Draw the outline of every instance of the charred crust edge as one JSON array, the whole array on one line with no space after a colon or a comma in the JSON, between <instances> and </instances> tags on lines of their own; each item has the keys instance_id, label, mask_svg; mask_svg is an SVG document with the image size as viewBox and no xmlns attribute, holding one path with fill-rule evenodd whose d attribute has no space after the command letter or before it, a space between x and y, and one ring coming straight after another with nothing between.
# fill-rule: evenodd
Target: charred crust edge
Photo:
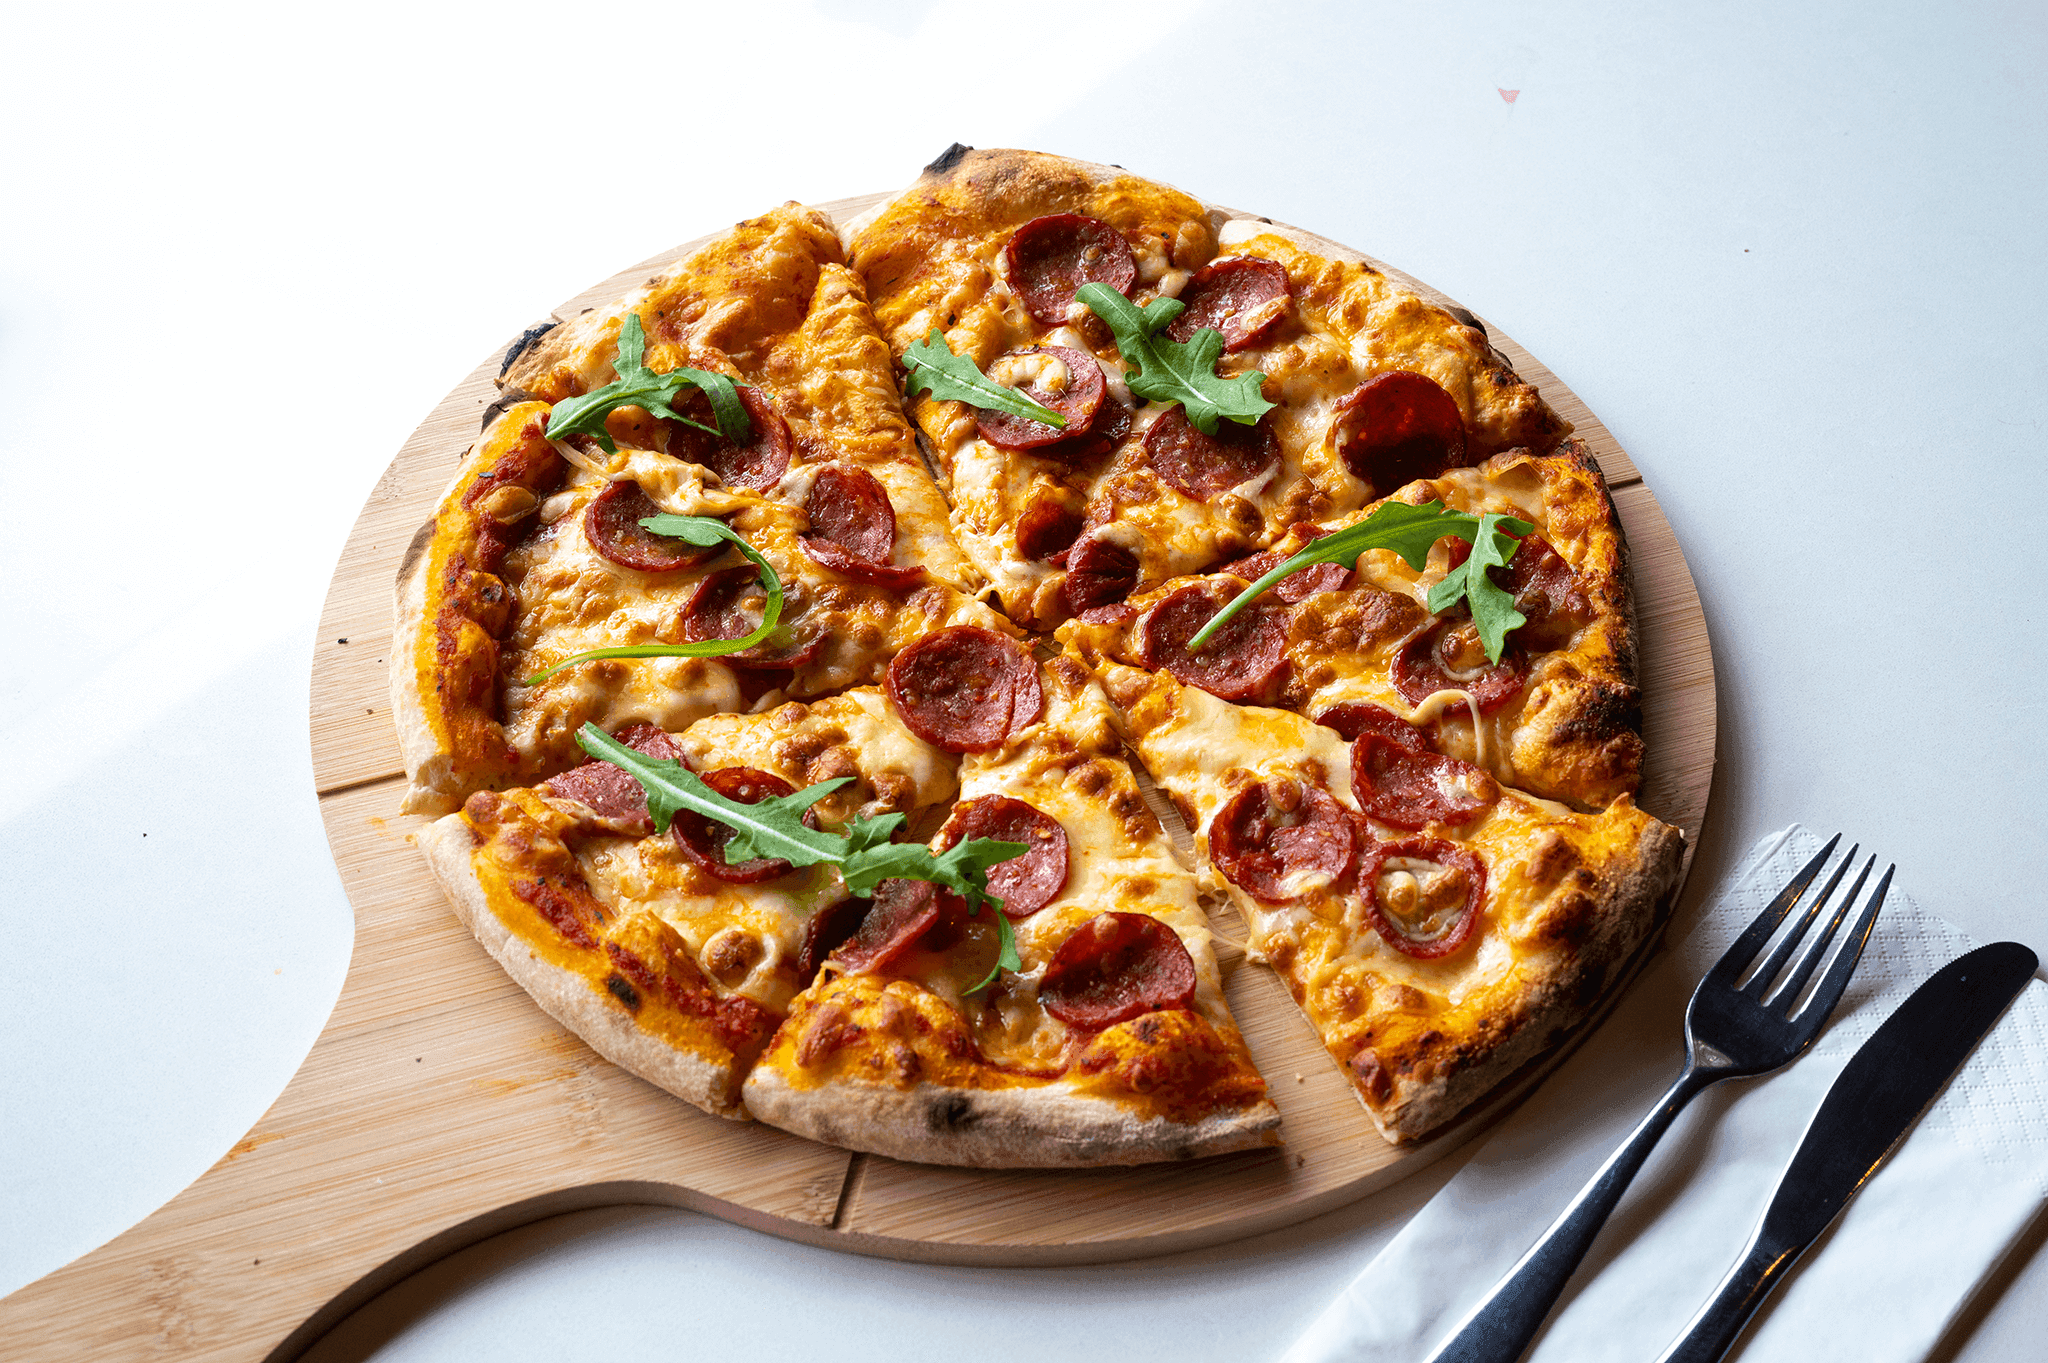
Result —
<instances>
[{"instance_id":1,"label":"charred crust edge","mask_svg":"<svg viewBox=\"0 0 2048 1363\"><path fill-rule=\"evenodd\" d=\"M975 1125L980 1119L970 1098L966 1094L954 1093L931 1099L926 1106L924 1115L927 1128L933 1132L959 1130Z\"/></svg>"},{"instance_id":2,"label":"charred crust edge","mask_svg":"<svg viewBox=\"0 0 2048 1363\"><path fill-rule=\"evenodd\" d=\"M408 579L421 556L425 551L437 528L438 520L437 516L430 516L414 533L402 558L396 577L397 582L401 585Z\"/></svg>"},{"instance_id":3,"label":"charred crust edge","mask_svg":"<svg viewBox=\"0 0 2048 1363\"><path fill-rule=\"evenodd\" d=\"M545 334L555 328L559 324L556 320L550 319L526 329L508 348L501 363L499 374L500 379L507 373L514 362Z\"/></svg>"},{"instance_id":4,"label":"charred crust edge","mask_svg":"<svg viewBox=\"0 0 2048 1363\"><path fill-rule=\"evenodd\" d=\"M974 148L956 141L952 143L924 168L924 173L936 175L950 173Z\"/></svg>"}]
</instances>

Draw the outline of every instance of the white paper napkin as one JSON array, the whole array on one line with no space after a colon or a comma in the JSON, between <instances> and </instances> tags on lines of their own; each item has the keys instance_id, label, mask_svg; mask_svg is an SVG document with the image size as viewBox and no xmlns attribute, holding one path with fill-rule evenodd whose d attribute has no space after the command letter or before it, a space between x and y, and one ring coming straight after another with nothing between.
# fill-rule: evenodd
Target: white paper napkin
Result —
<instances>
[{"instance_id":1,"label":"white paper napkin","mask_svg":"<svg viewBox=\"0 0 2048 1363\"><path fill-rule=\"evenodd\" d=\"M1366 1360L1411 1363L1423 1357L1529 1247L1678 1072L1683 1012L1695 983L1821 842L1797 824L1758 843L1683 943L1654 959L1611 1017L1486 1143L1295 1343L1284 1363ZM2032 981L1918 1126L1766 1305L1740 1351L1745 1363L1922 1360L1968 1297L2048 1197L2048 985ZM1703 1093L1668 1132L1607 1225L1530 1356L1532 1363L1638 1363L1656 1357L1682 1330L1739 1256L1821 1099L1851 1055L1918 983L1975 944L1912 901L1895 883L1855 979L1814 1050L1775 1076L1729 1082Z\"/></svg>"}]
</instances>

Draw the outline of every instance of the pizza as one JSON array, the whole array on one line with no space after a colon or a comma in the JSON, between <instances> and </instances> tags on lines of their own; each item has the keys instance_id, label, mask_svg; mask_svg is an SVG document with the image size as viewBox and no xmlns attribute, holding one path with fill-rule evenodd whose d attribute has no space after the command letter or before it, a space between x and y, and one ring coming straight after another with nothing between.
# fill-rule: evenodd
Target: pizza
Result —
<instances>
[{"instance_id":1,"label":"pizza","mask_svg":"<svg viewBox=\"0 0 2048 1363\"><path fill-rule=\"evenodd\" d=\"M1387 1140L1412 1140L1441 1125L1584 1018L1644 940L1678 879L1681 836L1634 805L1643 757L1625 547L1597 465L1471 319L1398 286L1364 259L1107 166L954 147L907 190L845 225L793 203L736 226L614 303L522 337L505 359L500 399L400 571L392 687L412 811L439 816L417 839L461 919L536 1002L606 1057L708 1112L903 1159L981 1167L1083 1166L1198 1157L1278 1143L1280 1118L1226 1000L1211 914L1254 963L1277 970Z\"/></svg>"}]
</instances>

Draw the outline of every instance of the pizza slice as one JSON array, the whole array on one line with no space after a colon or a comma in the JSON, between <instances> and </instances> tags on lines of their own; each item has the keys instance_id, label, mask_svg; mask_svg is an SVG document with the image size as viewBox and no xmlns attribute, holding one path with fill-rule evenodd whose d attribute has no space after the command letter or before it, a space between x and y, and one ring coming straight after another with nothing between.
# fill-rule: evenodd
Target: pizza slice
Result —
<instances>
[{"instance_id":1,"label":"pizza slice","mask_svg":"<svg viewBox=\"0 0 2048 1363\"><path fill-rule=\"evenodd\" d=\"M1323 525L1299 524L1270 549L1203 576L1176 579L1115 606L1097 608L1063 626L1058 637L1091 663L1106 659L1165 672L1227 700L1282 706L1333 728L1351 741L1373 733L1382 766L1406 749L1433 752L1485 771L1501 784L1592 811L1639 787L1642 747L1624 541L1598 471L1573 440L1547 456L1515 450L1402 488L1393 501L1520 518L1534 527L1506 568L1491 569L1524 617L1498 661L1489 660L1463 602L1439 615L1428 609L1429 591L1471 552L1464 539L1441 538L1419 571L1390 549L1367 549L1352 568L1331 561L1298 568L1196 649L1188 646L1200 629L1255 581L1310 543L1363 522L1380 504Z\"/></svg>"},{"instance_id":2,"label":"pizza slice","mask_svg":"<svg viewBox=\"0 0 2048 1363\"><path fill-rule=\"evenodd\" d=\"M684 259L616 306L563 324L511 363L503 405L410 551L400 578L393 704L416 812L447 812L473 790L533 783L583 759L574 735L585 722L613 731L639 722L677 731L698 718L877 682L893 654L927 632L954 623L1010 628L977 599L983 580L952 540L943 500L921 460L858 277L837 262L838 244L823 216L792 205L745 224ZM638 396L659 406L658 381L682 370L724 385L725 415L704 385L669 392L671 418L632 403L613 407L581 434L550 433L556 407L614 382L654 389ZM718 519L771 563L785 597L775 634L738 652L722 643L757 631L767 599L759 569L734 546L653 532L643 523L656 515ZM615 656L569 662L601 649Z\"/></svg>"},{"instance_id":3,"label":"pizza slice","mask_svg":"<svg viewBox=\"0 0 2048 1363\"><path fill-rule=\"evenodd\" d=\"M1229 702L1165 674L1109 663L1101 674L1134 750L1184 816L1213 886L1229 893L1250 925L1250 951L1279 972L1383 1135L1392 1142L1415 1139L1444 1123L1583 1019L1647 935L1679 874L1682 835L1637 809L1626 794L1594 814L1506 789L1479 772L1465 774L1461 807L1444 812L1430 791L1386 785L1353 764L1353 749L1333 730L1283 710Z\"/></svg>"},{"instance_id":4,"label":"pizza slice","mask_svg":"<svg viewBox=\"0 0 2048 1363\"><path fill-rule=\"evenodd\" d=\"M1115 169L1030 153L955 149L901 195L846 228L849 259L868 280L879 324L916 386L937 345L1058 416L1063 425L927 393L913 405L953 504L955 533L1015 621L1041 627L1270 545L1295 524L1340 516L1407 483L1517 446L1549 451L1568 428L1468 322L1396 285L1360 258L1317 255L1284 229L1247 224L1184 194ZM1130 301L1099 314L1080 294L1090 284Z\"/></svg>"},{"instance_id":5,"label":"pizza slice","mask_svg":"<svg viewBox=\"0 0 2048 1363\"><path fill-rule=\"evenodd\" d=\"M644 787L621 767L594 759L530 788L472 793L460 809L423 829L419 842L461 919L498 963L548 1012L613 1062L712 1113L740 1118L739 1083L818 964L814 926L850 897L833 868L757 858L734 863L724 855L733 831L699 814L679 813L657 834ZM646 724L626 728L616 738L649 757L681 761L720 794L745 805L843 775L852 780L813 806L812 820L829 828L863 813L914 813L949 802L957 787L954 760L895 723L879 691L867 687L809 705L792 702L760 714L710 716L676 736Z\"/></svg>"},{"instance_id":6,"label":"pizza slice","mask_svg":"<svg viewBox=\"0 0 2048 1363\"><path fill-rule=\"evenodd\" d=\"M940 849L985 836L1027 846L988 875L1002 908L968 917L961 900L918 882L891 882L826 963L745 1083L744 1102L758 1118L817 1139L910 1160L986 1167L1120 1164L1190 1158L1274 1143L1279 1118L1231 1017L1194 878L1179 865L1123 758L1107 701L1082 667L1068 659L1030 665L1018 651L972 656L958 636L940 635L906 655L890 685L908 723L947 742L984 742L995 726L1007 730L999 741L961 757L959 799L932 841ZM961 711L958 694L934 683L968 668L993 682L994 696ZM1014 938L1015 962L1001 970L1003 925Z\"/></svg>"}]
</instances>

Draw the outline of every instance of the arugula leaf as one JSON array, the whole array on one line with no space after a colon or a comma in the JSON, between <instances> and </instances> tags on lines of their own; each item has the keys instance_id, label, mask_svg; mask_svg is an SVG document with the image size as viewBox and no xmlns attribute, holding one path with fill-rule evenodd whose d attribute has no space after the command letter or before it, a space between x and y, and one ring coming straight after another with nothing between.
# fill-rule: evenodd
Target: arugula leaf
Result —
<instances>
[{"instance_id":1,"label":"arugula leaf","mask_svg":"<svg viewBox=\"0 0 2048 1363\"><path fill-rule=\"evenodd\" d=\"M760 626L740 638L684 643L611 646L576 654L518 682L521 686L535 687L567 668L587 661L610 658L685 657L715 657L738 652L768 640L776 630L784 600L780 578L768 560L722 521L711 518L664 513L641 519L640 524L651 532L706 547L723 540L734 545L757 566L768 597Z\"/></svg>"},{"instance_id":2,"label":"arugula leaf","mask_svg":"<svg viewBox=\"0 0 2048 1363\"><path fill-rule=\"evenodd\" d=\"M1004 969L1022 969L1008 918L1000 911L1001 899L987 892L987 869L1028 852L1027 844L984 838L970 839L936 854L928 845L890 841L906 817L899 813L854 820L843 834L811 829L801 822L805 813L816 801L848 784L851 778L840 778L748 805L719 794L678 760L648 757L586 722L576 736L585 751L626 771L644 788L657 833L666 832L675 813L688 808L734 830L723 854L730 865L758 857L781 858L797 868L826 863L837 866L849 892L870 897L884 879L903 878L929 881L961 894L972 916L986 903L993 911L1000 943L997 965L968 994L984 989Z\"/></svg>"},{"instance_id":3,"label":"arugula leaf","mask_svg":"<svg viewBox=\"0 0 2048 1363\"><path fill-rule=\"evenodd\" d=\"M1486 569L1509 564L1521 542L1498 529L1503 520L1528 535L1534 528L1526 523L1490 513L1481 516L1469 558L1431 588L1426 602L1432 614L1442 614L1462 597L1468 601L1476 629L1490 661L1499 663L1507 634L1527 621L1515 607L1512 594L1491 580Z\"/></svg>"},{"instance_id":4,"label":"arugula leaf","mask_svg":"<svg viewBox=\"0 0 2048 1363\"><path fill-rule=\"evenodd\" d=\"M1125 375L1130 390L1139 397L1182 404L1191 423L1204 435L1214 435L1219 416L1249 426L1276 405L1261 396L1264 374L1254 370L1226 380L1217 375L1215 367L1223 349L1223 333L1208 327L1197 331L1189 342L1176 342L1155 334L1183 311L1185 305L1174 299L1156 298L1142 310L1107 285L1091 282L1080 287L1076 296L1109 326L1121 355L1135 369Z\"/></svg>"},{"instance_id":5,"label":"arugula leaf","mask_svg":"<svg viewBox=\"0 0 2048 1363\"><path fill-rule=\"evenodd\" d=\"M1522 536L1534 532L1532 523L1492 513L1478 515L1447 510L1439 500L1418 506L1390 500L1354 525L1315 540L1252 583L1188 641L1190 652L1200 648L1232 617L1283 578L1304 567L1329 561L1352 569L1366 549L1383 548L1397 553L1412 569L1421 570L1435 541L1448 536L1463 539L1476 547L1465 563L1430 590L1428 608L1439 615L1464 597L1472 601L1474 618L1490 661L1499 663L1507 632L1526 621L1513 607L1512 596L1491 581L1484 570L1510 562Z\"/></svg>"},{"instance_id":6,"label":"arugula leaf","mask_svg":"<svg viewBox=\"0 0 2048 1363\"><path fill-rule=\"evenodd\" d=\"M583 395L556 403L551 410L547 433L552 440L588 433L608 454L617 450L606 430L603 419L617 407L636 405L655 415L743 443L751 435L751 423L733 381L725 375L684 367L662 374L647 369L643 362L645 337L638 313L628 313L622 322L614 368L619 377L612 383ZM673 410L669 403L685 385L697 387L709 399L717 426L706 426Z\"/></svg>"},{"instance_id":7,"label":"arugula leaf","mask_svg":"<svg viewBox=\"0 0 2048 1363\"><path fill-rule=\"evenodd\" d=\"M1003 412L1063 429L1067 423L1063 416L1024 395L1021 391L987 379L969 357L954 354L946 343L941 329L934 326L924 341L912 344L905 353L907 397L927 390L936 399L964 402L979 409Z\"/></svg>"}]
</instances>

